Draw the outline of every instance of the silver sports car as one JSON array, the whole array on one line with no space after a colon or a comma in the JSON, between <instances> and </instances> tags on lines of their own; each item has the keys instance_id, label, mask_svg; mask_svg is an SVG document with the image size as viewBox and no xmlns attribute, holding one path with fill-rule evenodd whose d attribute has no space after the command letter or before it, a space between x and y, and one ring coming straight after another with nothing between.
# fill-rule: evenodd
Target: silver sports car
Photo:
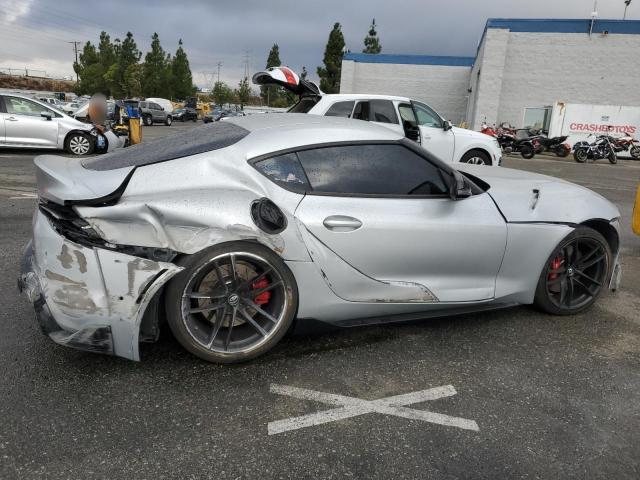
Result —
<instances>
[{"instance_id":1,"label":"silver sports car","mask_svg":"<svg viewBox=\"0 0 640 480\"><path fill-rule=\"evenodd\" d=\"M605 288L615 288L619 277L619 210L599 194L561 180L502 168L445 164L400 134L374 124L333 117L271 114L229 119L99 157L81 160L44 155L36 159L39 203L33 222L33 240L26 250L19 285L33 303L41 329L59 344L139 360L139 342L156 340L163 318L184 348L207 361L226 363L248 360L269 351L293 325L313 319L342 327L439 316L532 303L551 314L573 314L590 307Z\"/></svg>"}]
</instances>

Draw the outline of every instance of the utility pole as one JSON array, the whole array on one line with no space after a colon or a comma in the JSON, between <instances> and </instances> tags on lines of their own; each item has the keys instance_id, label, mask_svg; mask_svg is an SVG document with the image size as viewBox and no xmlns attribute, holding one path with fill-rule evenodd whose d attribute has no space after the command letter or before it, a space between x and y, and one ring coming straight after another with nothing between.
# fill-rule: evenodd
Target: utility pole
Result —
<instances>
[{"instance_id":1,"label":"utility pole","mask_svg":"<svg viewBox=\"0 0 640 480\"><path fill-rule=\"evenodd\" d=\"M244 74L245 78L249 78L250 72L250 67L249 69L250 62L250 58L251 50L245 50L244 53L243 58L244 70Z\"/></svg>"},{"instance_id":2,"label":"utility pole","mask_svg":"<svg viewBox=\"0 0 640 480\"><path fill-rule=\"evenodd\" d=\"M217 62L217 83L221 82L220 81L220 71L222 64L222 62Z\"/></svg>"},{"instance_id":3,"label":"utility pole","mask_svg":"<svg viewBox=\"0 0 640 480\"><path fill-rule=\"evenodd\" d=\"M596 19L598 15L597 8L597 0L594 0L594 5L593 10L591 14L591 19L589 32L589 36L591 36L593 31L593 29Z\"/></svg>"},{"instance_id":4,"label":"utility pole","mask_svg":"<svg viewBox=\"0 0 640 480\"><path fill-rule=\"evenodd\" d=\"M625 5L623 17L623 20L626 20L627 10L632 0L626 0L624 1Z\"/></svg>"},{"instance_id":5,"label":"utility pole","mask_svg":"<svg viewBox=\"0 0 640 480\"><path fill-rule=\"evenodd\" d=\"M82 42L78 41L71 41L66 43L73 44L73 46L75 54L75 62L77 65L78 61L78 45ZM79 77L77 71L76 73L76 81L78 84L79 80Z\"/></svg>"}]
</instances>

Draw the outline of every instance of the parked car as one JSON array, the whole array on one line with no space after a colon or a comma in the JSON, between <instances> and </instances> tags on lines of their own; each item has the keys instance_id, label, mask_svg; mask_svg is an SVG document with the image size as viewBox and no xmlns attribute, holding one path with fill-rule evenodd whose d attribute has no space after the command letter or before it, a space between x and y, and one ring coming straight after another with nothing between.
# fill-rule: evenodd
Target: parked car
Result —
<instances>
[{"instance_id":1,"label":"parked car","mask_svg":"<svg viewBox=\"0 0 640 480\"><path fill-rule=\"evenodd\" d=\"M63 104L62 103L61 107L64 112L69 116L73 116L76 112L83 104L84 103L76 102L67 102Z\"/></svg>"},{"instance_id":2,"label":"parked car","mask_svg":"<svg viewBox=\"0 0 640 480\"><path fill-rule=\"evenodd\" d=\"M15 148L36 148L64 150L70 154L81 155L92 153L97 144L98 133L92 125L81 122L56 109L52 105L26 96L15 94L0 94L0 146Z\"/></svg>"},{"instance_id":3,"label":"parked car","mask_svg":"<svg viewBox=\"0 0 640 480\"><path fill-rule=\"evenodd\" d=\"M581 186L529 172L444 162L402 134L375 124L331 117L289 114L236 117L100 157L80 161L45 155L36 159L38 204L33 223L34 243L27 248L19 285L34 305L39 324L51 339L59 344L139 360L139 342L156 340L162 311L178 342L191 353L211 362L229 363L249 360L270 350L290 328L296 316L302 325L312 319L342 327L438 316L532 303L545 312L569 316L589 308L604 290L618 286L619 211L611 202Z\"/></svg>"},{"instance_id":4,"label":"parked car","mask_svg":"<svg viewBox=\"0 0 640 480\"><path fill-rule=\"evenodd\" d=\"M502 152L500 146L495 139L479 132L455 127L426 104L406 97L387 95L349 94L324 94L311 81L301 80L289 67L274 67L253 75L253 83L259 85L279 85L300 97L299 101L288 112L293 113L304 113L316 115L345 117L378 123L399 133L419 143L443 161L453 163L457 162L498 166L501 161Z\"/></svg>"},{"instance_id":5,"label":"parked car","mask_svg":"<svg viewBox=\"0 0 640 480\"><path fill-rule=\"evenodd\" d=\"M198 117L196 110L191 108L179 108L172 111L172 116L173 120L183 122L191 120L191 121L196 122Z\"/></svg>"},{"instance_id":6,"label":"parked car","mask_svg":"<svg viewBox=\"0 0 640 480\"><path fill-rule=\"evenodd\" d=\"M220 120L221 116L226 112L226 110L218 109L214 109L206 113L203 117L203 122L205 123L209 123Z\"/></svg>"},{"instance_id":7,"label":"parked car","mask_svg":"<svg viewBox=\"0 0 640 480\"><path fill-rule=\"evenodd\" d=\"M162 106L154 102L146 101L140 101L139 104L141 115L144 125L149 126L153 125L155 123L162 123L168 126L172 124L173 119L171 113L166 111Z\"/></svg>"}]
</instances>

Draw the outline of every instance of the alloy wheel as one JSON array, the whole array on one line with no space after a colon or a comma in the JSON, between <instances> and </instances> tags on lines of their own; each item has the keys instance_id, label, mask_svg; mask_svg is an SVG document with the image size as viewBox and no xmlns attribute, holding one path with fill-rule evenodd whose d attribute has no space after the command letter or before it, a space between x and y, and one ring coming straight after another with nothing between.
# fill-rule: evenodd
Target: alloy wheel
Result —
<instances>
[{"instance_id":1,"label":"alloy wheel","mask_svg":"<svg viewBox=\"0 0 640 480\"><path fill-rule=\"evenodd\" d=\"M89 139L82 135L74 135L69 141L69 148L73 154L78 155L83 155L87 154L90 150L91 146Z\"/></svg>"},{"instance_id":2,"label":"alloy wheel","mask_svg":"<svg viewBox=\"0 0 640 480\"><path fill-rule=\"evenodd\" d=\"M236 252L219 255L207 262L194 273L188 281L183 292L181 310L182 320L190 336L201 346L213 352L222 353L244 353L256 349L268 341L278 329L278 325L283 321L288 305L285 283L275 267L262 257L248 252Z\"/></svg>"},{"instance_id":3,"label":"alloy wheel","mask_svg":"<svg viewBox=\"0 0 640 480\"><path fill-rule=\"evenodd\" d=\"M589 238L576 238L564 245L547 267L546 278L546 290L549 300L557 307L564 310L577 310L587 304L598 295L605 282L608 267L605 246L595 239Z\"/></svg>"},{"instance_id":4,"label":"alloy wheel","mask_svg":"<svg viewBox=\"0 0 640 480\"><path fill-rule=\"evenodd\" d=\"M470 157L467 161L467 163L471 164L480 165L484 165L485 163L484 159L478 156L472 156L474 157Z\"/></svg>"}]
</instances>

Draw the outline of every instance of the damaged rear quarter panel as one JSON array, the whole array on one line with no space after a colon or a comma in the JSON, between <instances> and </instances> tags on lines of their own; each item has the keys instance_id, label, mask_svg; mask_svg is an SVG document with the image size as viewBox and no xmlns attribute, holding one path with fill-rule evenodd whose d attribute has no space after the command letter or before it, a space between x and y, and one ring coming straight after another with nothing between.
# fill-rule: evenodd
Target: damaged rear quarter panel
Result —
<instances>
[{"instance_id":1,"label":"damaged rear quarter panel","mask_svg":"<svg viewBox=\"0 0 640 480\"><path fill-rule=\"evenodd\" d=\"M286 191L268 181L246 163L246 153L239 147L235 146L221 150L138 168L134 173L123 195L116 205L101 207L76 207L78 214L85 218L102 237L111 243L151 247L167 248L181 253L192 254L219 243L238 240L250 240L259 242L288 260L310 260L308 253L300 241L300 235L292 214L302 198L302 195ZM268 197L284 212L289 224L283 232L273 235L265 233L254 224L250 214L251 202L262 197Z\"/></svg>"},{"instance_id":2,"label":"damaged rear quarter panel","mask_svg":"<svg viewBox=\"0 0 640 480\"><path fill-rule=\"evenodd\" d=\"M69 332L75 332L103 327L111 327L115 355L139 361L138 344L139 326L148 303L161 286L182 268L170 263L157 262L120 253L115 251L81 246L66 239L55 232L44 215L37 211L34 221L34 247L33 268L39 280L46 303L59 326Z\"/></svg>"}]
</instances>

